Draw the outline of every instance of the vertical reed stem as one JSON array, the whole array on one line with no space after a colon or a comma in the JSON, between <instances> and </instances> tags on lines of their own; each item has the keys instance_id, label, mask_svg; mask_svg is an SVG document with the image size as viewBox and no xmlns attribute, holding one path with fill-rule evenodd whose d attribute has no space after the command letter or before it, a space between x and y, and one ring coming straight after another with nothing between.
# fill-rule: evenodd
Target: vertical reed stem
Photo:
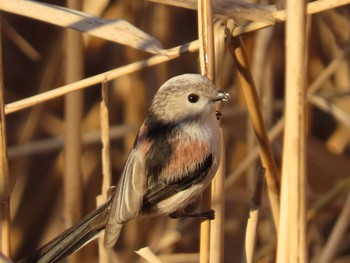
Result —
<instances>
[{"instance_id":1,"label":"vertical reed stem","mask_svg":"<svg viewBox=\"0 0 350 263\"><path fill-rule=\"evenodd\" d=\"M102 90L101 88L102 96L102 100L100 104L100 123L101 129L102 151L102 184L101 195L97 197L97 206L99 206L107 200L108 196L108 190L110 189L112 181L111 167L110 156L110 142L109 125L108 102L108 84L107 80L102 83ZM99 257L99 262L104 263L109 262L110 258L109 252L104 246L104 238L105 237L101 236L98 241Z\"/></svg>"},{"instance_id":2,"label":"vertical reed stem","mask_svg":"<svg viewBox=\"0 0 350 263\"><path fill-rule=\"evenodd\" d=\"M0 203L0 249L3 254L10 257L11 252L10 239L10 228L11 224L10 213L10 192L8 164L7 150L6 124L4 106L5 108L4 93L3 64L2 55L2 49L1 30L0 33Z\"/></svg>"},{"instance_id":3,"label":"vertical reed stem","mask_svg":"<svg viewBox=\"0 0 350 263\"><path fill-rule=\"evenodd\" d=\"M221 135L221 159L219 167L217 172L212 182L211 187L212 207L215 211L215 220L211 220L210 231L210 262L220 263L224 261L224 234L225 206L225 147L223 133L222 129L220 129Z\"/></svg>"},{"instance_id":4,"label":"vertical reed stem","mask_svg":"<svg viewBox=\"0 0 350 263\"><path fill-rule=\"evenodd\" d=\"M305 190L305 175L306 171L305 154L306 149L305 138L306 91L305 86L306 25L305 0L287 1L286 43L286 77L285 102L286 106L285 111L285 122L284 145L282 167L281 204L281 211L277 255L277 263L303 262L307 262L306 239L306 213Z\"/></svg>"},{"instance_id":5,"label":"vertical reed stem","mask_svg":"<svg viewBox=\"0 0 350 263\"><path fill-rule=\"evenodd\" d=\"M81 159L82 142L81 141L81 127L83 111L83 93L80 91L69 94L65 96L65 155L64 188L64 224L66 229L78 221L82 216L82 182ZM66 33L66 82L71 83L79 80L83 78L83 44L81 34L72 30L68 29ZM68 0L68 7L77 10L81 9L81 1L77 0ZM81 262L79 253L76 253L68 258L69 262Z\"/></svg>"},{"instance_id":6,"label":"vertical reed stem","mask_svg":"<svg viewBox=\"0 0 350 263\"><path fill-rule=\"evenodd\" d=\"M199 0L198 3L198 17L199 47L199 52L200 58L201 74L205 76L210 80L214 81L215 64L214 63L214 43L213 28L212 5L212 0ZM210 238L210 220L203 220L200 225L200 263L205 263L209 262ZM207 211L210 210L211 204L211 190L209 186L208 189L203 193L202 208L203 211Z\"/></svg>"}]
</instances>

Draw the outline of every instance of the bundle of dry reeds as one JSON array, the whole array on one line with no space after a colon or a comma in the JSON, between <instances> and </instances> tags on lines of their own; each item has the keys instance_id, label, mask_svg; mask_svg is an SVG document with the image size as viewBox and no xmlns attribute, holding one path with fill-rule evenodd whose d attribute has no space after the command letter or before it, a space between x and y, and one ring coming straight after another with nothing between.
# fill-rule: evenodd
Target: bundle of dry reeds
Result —
<instances>
[{"instance_id":1,"label":"bundle of dry reeds","mask_svg":"<svg viewBox=\"0 0 350 263\"><path fill-rule=\"evenodd\" d=\"M0 75L0 262L9 262L21 259L49 241L106 200L109 186L117 183L126 158L152 98L160 85L169 78L182 73L198 72L213 80L220 89L229 91L231 98L222 110L222 151L225 157L210 188L202 197L202 209L213 207L216 211L216 219L210 222L187 219L170 220L166 217L140 218L127 224L114 251L105 250L101 242L93 242L68 258L68 262L279 262L332 262L341 263L350 262L350 32L350 0L317 0L309 3L301 0L274 1L190 0L115 1L69 0L65 6L59 1L0 0L1 20Z\"/></svg>"}]
</instances>

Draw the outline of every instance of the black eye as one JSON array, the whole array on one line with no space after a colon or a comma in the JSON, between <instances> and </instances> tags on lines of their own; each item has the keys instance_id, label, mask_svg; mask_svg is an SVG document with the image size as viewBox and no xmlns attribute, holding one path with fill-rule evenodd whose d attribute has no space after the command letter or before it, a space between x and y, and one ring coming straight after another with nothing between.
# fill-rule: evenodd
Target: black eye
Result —
<instances>
[{"instance_id":1,"label":"black eye","mask_svg":"<svg viewBox=\"0 0 350 263\"><path fill-rule=\"evenodd\" d=\"M189 94L191 95L187 95L189 96L187 97L189 102L194 103L195 103L199 100L199 96L196 94Z\"/></svg>"}]
</instances>

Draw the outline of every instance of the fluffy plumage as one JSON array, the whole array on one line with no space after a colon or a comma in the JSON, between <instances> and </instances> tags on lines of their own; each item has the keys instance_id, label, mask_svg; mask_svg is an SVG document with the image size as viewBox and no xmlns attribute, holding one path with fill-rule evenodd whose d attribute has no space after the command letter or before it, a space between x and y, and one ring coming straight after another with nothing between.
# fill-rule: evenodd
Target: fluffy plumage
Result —
<instances>
[{"instance_id":1,"label":"fluffy plumage","mask_svg":"<svg viewBox=\"0 0 350 263\"><path fill-rule=\"evenodd\" d=\"M105 244L109 247L113 246L118 238L123 224L140 214L169 214L186 206L192 199L200 194L208 185L216 172L220 159L220 135L218 122L216 116L216 103L228 99L228 93L218 91L212 83L204 77L196 74L185 74L173 78L164 83L156 94L153 100L147 116L137 136L133 147L129 155L115 195L112 201L111 210L105 233Z\"/></svg>"}]
</instances>

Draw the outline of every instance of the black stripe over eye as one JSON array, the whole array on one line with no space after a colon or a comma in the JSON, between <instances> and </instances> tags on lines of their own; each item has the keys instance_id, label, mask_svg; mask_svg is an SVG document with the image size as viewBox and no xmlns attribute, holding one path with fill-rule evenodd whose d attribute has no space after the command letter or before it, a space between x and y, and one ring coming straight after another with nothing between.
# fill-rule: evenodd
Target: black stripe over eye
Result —
<instances>
[{"instance_id":1,"label":"black stripe over eye","mask_svg":"<svg viewBox=\"0 0 350 263\"><path fill-rule=\"evenodd\" d=\"M189 102L194 103L195 103L199 100L199 96L196 94L189 94L191 95L187 95L189 96L187 97Z\"/></svg>"}]
</instances>

